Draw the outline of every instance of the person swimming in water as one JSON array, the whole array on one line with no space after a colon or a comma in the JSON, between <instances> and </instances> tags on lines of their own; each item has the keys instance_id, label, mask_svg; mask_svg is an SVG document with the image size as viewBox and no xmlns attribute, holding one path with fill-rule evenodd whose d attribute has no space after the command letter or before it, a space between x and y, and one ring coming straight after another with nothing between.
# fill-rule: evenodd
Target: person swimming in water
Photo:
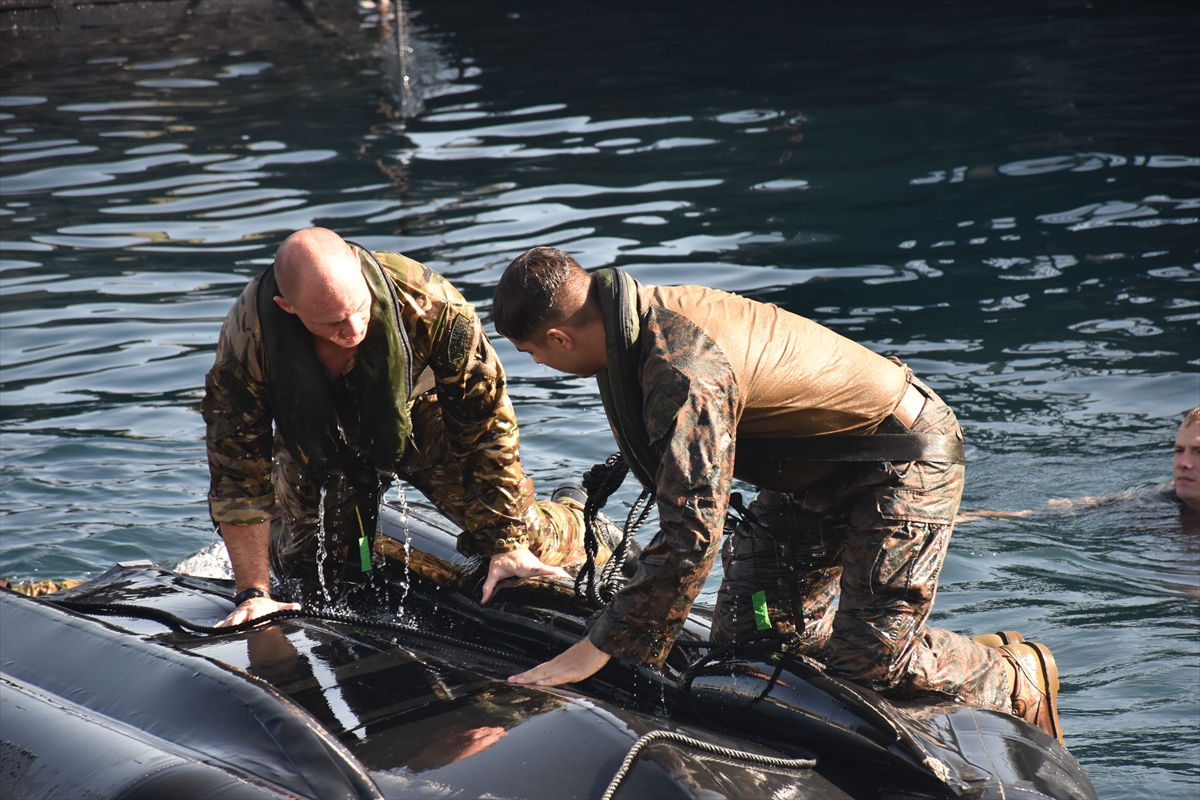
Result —
<instances>
[{"instance_id":1,"label":"person swimming in water","mask_svg":"<svg viewBox=\"0 0 1200 800\"><path fill-rule=\"evenodd\" d=\"M1042 508L1016 511L979 510L962 512L956 516L956 523L960 524L986 518L1020 518L1057 513L1075 514L1085 510L1124 505L1144 505L1148 503L1170 503L1178 508L1182 527L1186 531L1200 531L1200 405L1185 412L1175 438L1172 479L1151 489L1130 489L1110 495L1050 499Z\"/></svg>"},{"instance_id":2,"label":"person swimming in water","mask_svg":"<svg viewBox=\"0 0 1200 800\"><path fill-rule=\"evenodd\" d=\"M1200 513L1200 406L1192 409L1186 414L1177 434L1174 448L1172 493L1175 499L1194 515Z\"/></svg>"}]
</instances>

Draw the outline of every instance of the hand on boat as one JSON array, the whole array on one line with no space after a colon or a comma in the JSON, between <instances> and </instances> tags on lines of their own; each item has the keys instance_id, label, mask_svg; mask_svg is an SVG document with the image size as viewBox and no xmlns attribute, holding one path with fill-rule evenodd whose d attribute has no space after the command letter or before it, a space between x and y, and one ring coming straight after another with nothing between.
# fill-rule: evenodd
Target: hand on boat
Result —
<instances>
[{"instance_id":1,"label":"hand on boat","mask_svg":"<svg viewBox=\"0 0 1200 800\"><path fill-rule=\"evenodd\" d=\"M300 610L302 606L298 603L283 603L275 601L268 597L257 597L248 600L235 608L225 619L218 623L215 627L227 627L256 619L272 612L283 610Z\"/></svg>"},{"instance_id":2,"label":"hand on boat","mask_svg":"<svg viewBox=\"0 0 1200 800\"><path fill-rule=\"evenodd\" d=\"M535 684L541 686L554 686L582 681L599 671L609 660L611 656L598 648L586 637L555 658L523 673L509 677L508 682L519 684Z\"/></svg>"},{"instance_id":3,"label":"hand on boat","mask_svg":"<svg viewBox=\"0 0 1200 800\"><path fill-rule=\"evenodd\" d=\"M482 604L487 604L495 592L499 583L508 578L556 577L570 581L570 576L563 568L549 566L543 563L526 547L517 550L493 555L490 561L488 574L483 589Z\"/></svg>"}]
</instances>

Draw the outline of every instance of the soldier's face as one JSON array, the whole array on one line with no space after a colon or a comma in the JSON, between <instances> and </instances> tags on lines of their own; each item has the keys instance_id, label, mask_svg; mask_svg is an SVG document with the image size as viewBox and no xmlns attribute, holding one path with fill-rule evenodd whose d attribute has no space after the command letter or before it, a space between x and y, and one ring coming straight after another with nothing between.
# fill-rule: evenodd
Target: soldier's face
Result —
<instances>
[{"instance_id":1,"label":"soldier's face","mask_svg":"<svg viewBox=\"0 0 1200 800\"><path fill-rule=\"evenodd\" d=\"M541 341L528 341L510 340L519 351L529 354L537 363L558 371L586 378L594 375L605 364L593 365L580 348L574 346L574 341L565 341L560 337L554 336L555 331L551 330Z\"/></svg>"},{"instance_id":2,"label":"soldier's face","mask_svg":"<svg viewBox=\"0 0 1200 800\"><path fill-rule=\"evenodd\" d=\"M1192 507L1200 507L1200 424L1181 426L1177 435L1174 451L1173 469L1176 493L1180 500Z\"/></svg>"},{"instance_id":3,"label":"soldier's face","mask_svg":"<svg viewBox=\"0 0 1200 800\"><path fill-rule=\"evenodd\" d=\"M291 310L297 315L308 330L316 336L344 348L353 348L360 344L365 337L369 323L372 296L364 279L359 275L355 275L356 279L329 288L315 297L305 299L305 303L294 306Z\"/></svg>"}]
</instances>

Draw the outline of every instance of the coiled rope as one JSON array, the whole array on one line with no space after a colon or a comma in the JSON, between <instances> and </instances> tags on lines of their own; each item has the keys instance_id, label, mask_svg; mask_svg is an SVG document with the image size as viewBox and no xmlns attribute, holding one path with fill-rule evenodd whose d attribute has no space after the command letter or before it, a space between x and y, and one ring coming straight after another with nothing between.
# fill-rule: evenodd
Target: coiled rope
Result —
<instances>
[{"instance_id":1,"label":"coiled rope","mask_svg":"<svg viewBox=\"0 0 1200 800\"><path fill-rule=\"evenodd\" d=\"M817 763L816 759L786 759L770 757L724 747L675 732L665 731L654 731L641 736L631 748L602 796L602 800L611 800L626 777L636 759L645 748L659 741L673 741L693 748L729 758L762 765L793 769L813 769Z\"/></svg>"},{"instance_id":2,"label":"coiled rope","mask_svg":"<svg viewBox=\"0 0 1200 800\"><path fill-rule=\"evenodd\" d=\"M575 594L597 608L609 603L625 582L622 570L631 539L645 522L653 508L653 492L645 489L632 506L623 529L623 536L597 577L596 563L600 540L597 530L597 517L611 496L622 484L629 471L628 465L621 453L615 453L601 464L596 464L584 474L582 481L587 497L584 510L585 534L584 547L587 560L575 578Z\"/></svg>"}]
</instances>

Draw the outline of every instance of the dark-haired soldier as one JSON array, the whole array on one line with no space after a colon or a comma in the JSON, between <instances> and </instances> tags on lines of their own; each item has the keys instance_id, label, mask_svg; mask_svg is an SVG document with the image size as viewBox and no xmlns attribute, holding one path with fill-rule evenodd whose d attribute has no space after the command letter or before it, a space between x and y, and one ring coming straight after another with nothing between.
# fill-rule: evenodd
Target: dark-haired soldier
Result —
<instances>
[{"instance_id":1,"label":"dark-haired soldier","mask_svg":"<svg viewBox=\"0 0 1200 800\"><path fill-rule=\"evenodd\" d=\"M505 374L470 304L445 279L405 256L353 248L331 230L311 228L295 232L279 248L273 267L249 283L225 319L202 405L211 478L210 510L221 531L234 570L238 607L222 624L233 624L297 605L277 602L269 596L272 569L291 599L328 600L371 566L370 553L380 494L393 474L413 484L463 530L458 549L491 557L484 603L504 577L568 576L562 567L583 562L581 505L535 501L533 485L520 466L516 418L506 392Z\"/></svg>"},{"instance_id":2,"label":"dark-haired soldier","mask_svg":"<svg viewBox=\"0 0 1200 800\"><path fill-rule=\"evenodd\" d=\"M514 259L496 287L493 309L497 330L540 363L577 376L595 376L611 427L632 471L657 497L661 531L643 551L637 574L606 609L583 640L558 657L511 679L518 683L558 684L586 679L613 657L632 662L661 663L716 559L735 476L761 489L722 551L725 573L714 614L713 638L731 639L771 627L790 638L790 647L824 662L835 674L897 698L932 694L1018 715L1062 741L1056 710L1057 666L1044 645L987 636L995 648L926 624L963 487L961 430L952 411L907 368L809 320L776 307L699 286L658 287L640 284L619 270L604 269L591 276L563 251L539 246Z\"/></svg>"}]
</instances>

